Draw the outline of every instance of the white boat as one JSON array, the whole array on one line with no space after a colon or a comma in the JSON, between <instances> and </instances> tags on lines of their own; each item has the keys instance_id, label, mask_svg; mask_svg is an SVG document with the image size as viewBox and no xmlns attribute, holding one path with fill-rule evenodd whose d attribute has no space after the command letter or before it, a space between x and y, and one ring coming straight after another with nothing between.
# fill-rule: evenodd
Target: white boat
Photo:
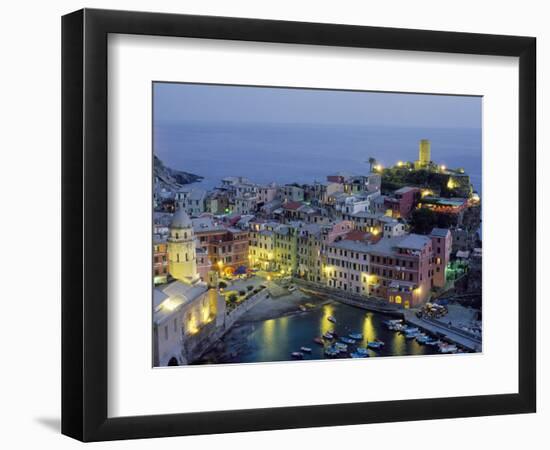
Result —
<instances>
[{"instance_id":1,"label":"white boat","mask_svg":"<svg viewBox=\"0 0 550 450\"><path fill-rule=\"evenodd\" d=\"M302 352L292 352L291 354L292 358L299 359L303 359L304 355Z\"/></svg>"},{"instance_id":2,"label":"white boat","mask_svg":"<svg viewBox=\"0 0 550 450\"><path fill-rule=\"evenodd\" d=\"M413 339L417 337L420 334L419 331L405 331L404 334L405 338L408 339Z\"/></svg>"},{"instance_id":3,"label":"white boat","mask_svg":"<svg viewBox=\"0 0 550 450\"><path fill-rule=\"evenodd\" d=\"M334 344L334 347L341 352L347 352L348 350L348 346L349 345L338 342Z\"/></svg>"},{"instance_id":4,"label":"white boat","mask_svg":"<svg viewBox=\"0 0 550 450\"><path fill-rule=\"evenodd\" d=\"M371 341L367 343L367 347L369 348L376 349L380 349L383 345L384 347L384 342L380 341Z\"/></svg>"},{"instance_id":5,"label":"white boat","mask_svg":"<svg viewBox=\"0 0 550 450\"><path fill-rule=\"evenodd\" d=\"M329 321L333 323L336 323L336 321L335 317L331 316L330 316L326 319Z\"/></svg>"},{"instance_id":6,"label":"white boat","mask_svg":"<svg viewBox=\"0 0 550 450\"><path fill-rule=\"evenodd\" d=\"M302 346L300 349L301 352L307 353L311 353L312 351L312 349L308 347Z\"/></svg>"},{"instance_id":7,"label":"white boat","mask_svg":"<svg viewBox=\"0 0 550 450\"><path fill-rule=\"evenodd\" d=\"M406 326L403 328L403 332L408 333L416 332L420 332L420 331L418 327L414 327Z\"/></svg>"},{"instance_id":8,"label":"white boat","mask_svg":"<svg viewBox=\"0 0 550 450\"><path fill-rule=\"evenodd\" d=\"M430 339L430 337L423 333L416 335L416 341L420 344L426 344Z\"/></svg>"},{"instance_id":9,"label":"white boat","mask_svg":"<svg viewBox=\"0 0 550 450\"><path fill-rule=\"evenodd\" d=\"M323 338L324 338L328 340L330 340L334 339L334 335L328 331L323 334Z\"/></svg>"},{"instance_id":10,"label":"white boat","mask_svg":"<svg viewBox=\"0 0 550 450\"><path fill-rule=\"evenodd\" d=\"M439 350L440 352L445 354L450 353L455 353L458 351L458 347L456 345L452 344L441 343L439 346Z\"/></svg>"}]
</instances>

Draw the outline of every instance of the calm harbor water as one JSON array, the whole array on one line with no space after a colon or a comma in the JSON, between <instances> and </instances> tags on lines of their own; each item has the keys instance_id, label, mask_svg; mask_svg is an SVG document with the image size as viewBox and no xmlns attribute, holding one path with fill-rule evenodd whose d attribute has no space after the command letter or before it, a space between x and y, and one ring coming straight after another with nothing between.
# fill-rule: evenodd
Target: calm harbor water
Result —
<instances>
[{"instance_id":1,"label":"calm harbor water","mask_svg":"<svg viewBox=\"0 0 550 450\"><path fill-rule=\"evenodd\" d=\"M365 347L368 341L379 339L386 343L380 350L369 350L370 357L436 354L438 352L432 347L420 345L414 340L408 340L401 334L387 329L383 321L392 318L383 314L369 312L336 302L331 302L308 311L268 320L238 325L229 331L224 338L223 346L206 355L202 363L239 363L285 361L291 360L291 352L300 351L301 346L311 347L312 353L304 355L304 360L326 359L322 346L313 342L314 338L332 330L337 332L339 336L346 336L350 333L363 333L363 341L356 343L361 347ZM330 315L337 319L337 324L332 323L327 319Z\"/></svg>"},{"instance_id":2,"label":"calm harbor water","mask_svg":"<svg viewBox=\"0 0 550 450\"><path fill-rule=\"evenodd\" d=\"M208 189L218 185L221 178L232 175L242 175L258 183L276 182L280 184L293 182L308 183L325 180L327 175L335 172L366 173L369 167L366 161L372 156L385 166L393 165L398 161L415 161L418 156L418 141L424 138L431 140L431 156L434 161L452 168L463 167L470 176L475 189L481 194L481 154L482 136L480 128L428 128L389 126L327 125L280 123L250 123L156 122L154 129L154 152L170 167L204 176L201 187Z\"/></svg>"}]
</instances>

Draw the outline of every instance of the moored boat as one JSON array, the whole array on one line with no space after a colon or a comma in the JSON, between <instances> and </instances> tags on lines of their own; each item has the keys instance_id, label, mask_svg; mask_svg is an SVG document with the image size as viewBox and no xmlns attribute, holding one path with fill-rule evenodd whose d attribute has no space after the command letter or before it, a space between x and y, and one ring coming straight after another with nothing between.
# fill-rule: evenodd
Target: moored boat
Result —
<instances>
[{"instance_id":1,"label":"moored boat","mask_svg":"<svg viewBox=\"0 0 550 450\"><path fill-rule=\"evenodd\" d=\"M303 359L304 355L302 352L292 352L291 354L292 358L297 359Z\"/></svg>"},{"instance_id":2,"label":"moored boat","mask_svg":"<svg viewBox=\"0 0 550 450\"><path fill-rule=\"evenodd\" d=\"M373 341L371 341L367 343L367 347L370 348L375 349L379 349L383 346L385 345L384 342L377 340Z\"/></svg>"},{"instance_id":3,"label":"moored boat","mask_svg":"<svg viewBox=\"0 0 550 450\"><path fill-rule=\"evenodd\" d=\"M455 353L458 351L458 347L457 346L453 344L441 343L439 346L439 350L440 352L445 354L450 353Z\"/></svg>"},{"instance_id":4,"label":"moored boat","mask_svg":"<svg viewBox=\"0 0 550 450\"><path fill-rule=\"evenodd\" d=\"M353 339L345 337L341 337L340 339L343 343L347 344L351 344L351 345L355 344L356 341Z\"/></svg>"},{"instance_id":5,"label":"moored boat","mask_svg":"<svg viewBox=\"0 0 550 450\"><path fill-rule=\"evenodd\" d=\"M336 347L331 345L332 346L327 347L324 352L327 357L336 357L338 356L340 352Z\"/></svg>"},{"instance_id":6,"label":"moored boat","mask_svg":"<svg viewBox=\"0 0 550 450\"><path fill-rule=\"evenodd\" d=\"M341 352L347 352L348 350L348 345L343 343L338 342L334 344L334 347L340 351Z\"/></svg>"},{"instance_id":7,"label":"moored boat","mask_svg":"<svg viewBox=\"0 0 550 450\"><path fill-rule=\"evenodd\" d=\"M333 323L336 323L336 320L334 316L330 316L326 319L329 321Z\"/></svg>"},{"instance_id":8,"label":"moored boat","mask_svg":"<svg viewBox=\"0 0 550 450\"><path fill-rule=\"evenodd\" d=\"M320 337L316 337L312 340L316 343L320 345L324 345L324 342L322 338Z\"/></svg>"},{"instance_id":9,"label":"moored boat","mask_svg":"<svg viewBox=\"0 0 550 450\"><path fill-rule=\"evenodd\" d=\"M323 334L323 338L328 339L326 340L330 340L334 339L334 338L333 334L327 331Z\"/></svg>"},{"instance_id":10,"label":"moored boat","mask_svg":"<svg viewBox=\"0 0 550 450\"><path fill-rule=\"evenodd\" d=\"M354 352L350 354L351 359L352 358L365 358L369 356L364 354Z\"/></svg>"},{"instance_id":11,"label":"moored boat","mask_svg":"<svg viewBox=\"0 0 550 450\"><path fill-rule=\"evenodd\" d=\"M360 333L350 333L349 336L352 339L357 340L361 340L363 339L363 335Z\"/></svg>"},{"instance_id":12,"label":"moored boat","mask_svg":"<svg viewBox=\"0 0 550 450\"><path fill-rule=\"evenodd\" d=\"M300 346L300 351L306 353L311 353L312 351L312 349L308 347L302 346L301 348Z\"/></svg>"},{"instance_id":13,"label":"moored boat","mask_svg":"<svg viewBox=\"0 0 550 450\"><path fill-rule=\"evenodd\" d=\"M426 344L430 339L431 338L427 335L423 333L419 334L418 334L415 339L420 344Z\"/></svg>"}]
</instances>

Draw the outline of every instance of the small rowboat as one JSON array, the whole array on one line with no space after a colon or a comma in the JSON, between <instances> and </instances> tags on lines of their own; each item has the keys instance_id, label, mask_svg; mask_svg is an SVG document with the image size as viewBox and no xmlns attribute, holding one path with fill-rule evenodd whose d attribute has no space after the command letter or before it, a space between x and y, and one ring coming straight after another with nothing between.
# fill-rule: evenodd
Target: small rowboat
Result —
<instances>
[{"instance_id":1,"label":"small rowboat","mask_svg":"<svg viewBox=\"0 0 550 450\"><path fill-rule=\"evenodd\" d=\"M361 340L363 339L363 335L360 333L350 333L349 336L352 339L357 340Z\"/></svg>"},{"instance_id":2,"label":"small rowboat","mask_svg":"<svg viewBox=\"0 0 550 450\"><path fill-rule=\"evenodd\" d=\"M324 345L324 342L322 338L318 337L317 337L313 339L314 342L320 345Z\"/></svg>"},{"instance_id":3,"label":"small rowboat","mask_svg":"<svg viewBox=\"0 0 550 450\"><path fill-rule=\"evenodd\" d=\"M336 318L335 320L334 316L330 316L326 319L329 321L333 323L336 323Z\"/></svg>"},{"instance_id":4,"label":"small rowboat","mask_svg":"<svg viewBox=\"0 0 550 450\"><path fill-rule=\"evenodd\" d=\"M302 352L292 352L291 354L292 358L297 359L303 359L304 355Z\"/></svg>"},{"instance_id":5,"label":"small rowboat","mask_svg":"<svg viewBox=\"0 0 550 450\"><path fill-rule=\"evenodd\" d=\"M302 346L300 349L301 352L307 353L311 353L312 351L312 349L308 347Z\"/></svg>"},{"instance_id":6,"label":"small rowboat","mask_svg":"<svg viewBox=\"0 0 550 450\"><path fill-rule=\"evenodd\" d=\"M351 344L351 345L355 344L355 340L350 338L345 337L341 337L340 340L346 344Z\"/></svg>"}]
</instances>

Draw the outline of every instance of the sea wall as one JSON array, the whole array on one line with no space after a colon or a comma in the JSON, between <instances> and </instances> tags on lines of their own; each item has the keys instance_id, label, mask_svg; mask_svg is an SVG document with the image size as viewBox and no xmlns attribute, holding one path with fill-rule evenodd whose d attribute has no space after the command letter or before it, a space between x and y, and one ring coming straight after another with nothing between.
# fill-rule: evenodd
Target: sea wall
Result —
<instances>
[{"instance_id":1,"label":"sea wall","mask_svg":"<svg viewBox=\"0 0 550 450\"><path fill-rule=\"evenodd\" d=\"M226 313L222 324L216 326L216 321L211 322L201 329L197 335L186 338L183 344L183 354L186 361L189 364L197 360L229 330L243 315L267 297L269 293L267 289L263 289L260 292L250 297L241 303L232 310Z\"/></svg>"}]
</instances>

